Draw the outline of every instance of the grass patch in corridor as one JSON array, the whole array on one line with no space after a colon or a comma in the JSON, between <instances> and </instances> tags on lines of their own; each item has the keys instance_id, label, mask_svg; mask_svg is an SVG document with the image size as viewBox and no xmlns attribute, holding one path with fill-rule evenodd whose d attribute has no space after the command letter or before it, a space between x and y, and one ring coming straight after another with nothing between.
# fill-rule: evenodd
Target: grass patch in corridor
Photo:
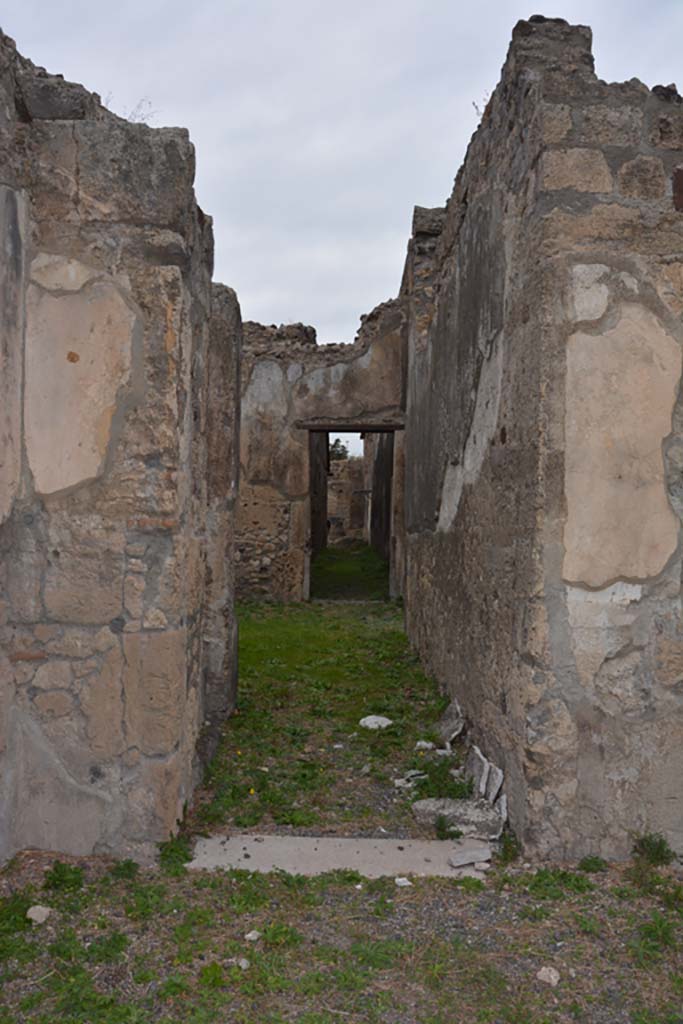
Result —
<instances>
[{"instance_id":1,"label":"grass patch in corridor","mask_svg":"<svg viewBox=\"0 0 683 1024\"><path fill-rule=\"evenodd\" d=\"M394 788L393 779L416 763L415 741L430 737L446 702L433 682L424 674L405 637L400 610L395 604L369 602L349 604L248 605L240 607L240 693L237 713L228 723L191 821L196 827L230 827L288 832L324 830L327 834L381 834L381 827L396 835L422 834L412 819L408 796ZM359 720L369 714L384 714L394 722L386 731L372 732L359 727Z\"/></svg>"},{"instance_id":2,"label":"grass patch in corridor","mask_svg":"<svg viewBox=\"0 0 683 1024\"><path fill-rule=\"evenodd\" d=\"M383 600L389 598L389 567L387 562L371 547L361 542L348 542L326 547L313 559L311 567L311 598L316 599L332 600L336 599Z\"/></svg>"}]
</instances>

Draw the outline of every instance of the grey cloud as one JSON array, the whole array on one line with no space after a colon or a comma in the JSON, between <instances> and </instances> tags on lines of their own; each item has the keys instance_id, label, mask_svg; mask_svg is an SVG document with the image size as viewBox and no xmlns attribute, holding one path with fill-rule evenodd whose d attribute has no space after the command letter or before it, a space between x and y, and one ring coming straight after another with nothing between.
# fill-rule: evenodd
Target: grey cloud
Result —
<instances>
[{"instance_id":1,"label":"grey cloud","mask_svg":"<svg viewBox=\"0 0 683 1024\"><path fill-rule=\"evenodd\" d=\"M201 204L213 216L216 236L216 277L237 288L245 317L270 322L301 320L317 326L321 340L352 340L361 314L398 291L413 204L436 205L445 201L477 119L473 103L480 105L496 84L514 23L535 11L512 0L467 5L451 0L350 0L337 6L323 0L194 0L124 0L120 2L27 0L0 15L0 23L29 58L112 98L114 109L126 113L146 96L157 113L154 124L186 124L197 148L197 189ZM593 25L598 74L610 81L637 76L651 85L680 78L680 39L683 34L683 5L677 0L589 2L569 0L543 12Z\"/></svg>"}]
</instances>

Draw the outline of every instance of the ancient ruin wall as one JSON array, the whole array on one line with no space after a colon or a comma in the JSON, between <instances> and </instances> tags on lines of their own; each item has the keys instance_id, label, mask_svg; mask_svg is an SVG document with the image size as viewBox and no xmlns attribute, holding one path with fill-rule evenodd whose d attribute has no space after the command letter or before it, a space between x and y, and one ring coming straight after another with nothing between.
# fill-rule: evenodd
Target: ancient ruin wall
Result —
<instances>
[{"instance_id":1,"label":"ancient ruin wall","mask_svg":"<svg viewBox=\"0 0 683 1024\"><path fill-rule=\"evenodd\" d=\"M328 498L329 542L333 543L339 540L362 540L365 516L364 470L362 457L351 456L347 458L331 460L328 478Z\"/></svg>"},{"instance_id":2,"label":"ancient ruin wall","mask_svg":"<svg viewBox=\"0 0 683 1024\"><path fill-rule=\"evenodd\" d=\"M237 463L230 455L236 428L239 310L230 292L219 296L220 342L210 333L212 232L193 194L194 156L186 131L129 124L104 110L96 96L19 58L11 40L0 34L0 339L0 859L27 845L81 854L98 851L143 857L176 826L196 776L196 745L204 724L210 730L229 704L221 681L232 678L235 654L228 535Z\"/></svg>"},{"instance_id":3,"label":"ancient ruin wall","mask_svg":"<svg viewBox=\"0 0 683 1024\"><path fill-rule=\"evenodd\" d=\"M426 663L462 704L480 747L504 768L512 824L529 848L554 856L628 855L632 831L661 830L680 852L683 848L683 627L680 610L683 412L679 396L683 334L683 105L674 90L645 88L638 80L608 86L593 74L589 29L534 18L517 26L500 84L491 98L445 211L417 211L402 294L410 306L408 395L406 432L407 616L408 630Z\"/></svg>"},{"instance_id":4,"label":"ancient ruin wall","mask_svg":"<svg viewBox=\"0 0 683 1024\"><path fill-rule=\"evenodd\" d=\"M248 321L244 325L241 428L241 477L237 532L237 585L239 596L298 601L308 598L311 549L311 477L309 465L309 432L364 429L403 424L404 318L399 302L384 303L364 319L356 341L351 345L317 345L315 330L302 324L268 328Z\"/></svg>"}]
</instances>

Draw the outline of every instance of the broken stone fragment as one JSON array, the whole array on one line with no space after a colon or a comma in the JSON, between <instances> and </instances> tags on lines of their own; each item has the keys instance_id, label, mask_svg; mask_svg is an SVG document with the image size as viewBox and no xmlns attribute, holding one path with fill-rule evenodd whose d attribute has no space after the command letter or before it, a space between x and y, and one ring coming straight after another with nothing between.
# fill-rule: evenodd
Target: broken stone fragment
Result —
<instances>
[{"instance_id":1,"label":"broken stone fragment","mask_svg":"<svg viewBox=\"0 0 683 1024\"><path fill-rule=\"evenodd\" d=\"M415 750L420 751L420 750L425 751L434 750L434 743L429 741L423 740L418 740L415 745Z\"/></svg>"},{"instance_id":2,"label":"broken stone fragment","mask_svg":"<svg viewBox=\"0 0 683 1024\"><path fill-rule=\"evenodd\" d=\"M439 819L442 819L446 826L456 828L464 835L490 841L500 838L505 822L498 805L492 807L485 799L462 800L464 799L430 798L413 802L412 809L416 819L422 825L434 827Z\"/></svg>"},{"instance_id":3,"label":"broken stone fragment","mask_svg":"<svg viewBox=\"0 0 683 1024\"><path fill-rule=\"evenodd\" d=\"M557 986L560 980L560 974L554 967L546 966L541 968L536 975L537 980L549 985L554 988Z\"/></svg>"},{"instance_id":4,"label":"broken stone fragment","mask_svg":"<svg viewBox=\"0 0 683 1024\"><path fill-rule=\"evenodd\" d=\"M473 780L475 794L484 797L486 793L487 784L490 770L490 763L484 756L478 746L474 745L469 749L465 764L465 774Z\"/></svg>"},{"instance_id":5,"label":"broken stone fragment","mask_svg":"<svg viewBox=\"0 0 683 1024\"><path fill-rule=\"evenodd\" d=\"M467 838L455 844L453 850L448 859L450 865L454 868L464 867L470 865L480 865L486 862L490 861L492 853L490 844L476 839Z\"/></svg>"},{"instance_id":6,"label":"broken stone fragment","mask_svg":"<svg viewBox=\"0 0 683 1024\"><path fill-rule=\"evenodd\" d=\"M502 787L504 779L504 774L502 770L495 765L491 763L486 789L485 796L488 802L493 804L496 800Z\"/></svg>"},{"instance_id":7,"label":"broken stone fragment","mask_svg":"<svg viewBox=\"0 0 683 1024\"><path fill-rule=\"evenodd\" d=\"M401 888L406 887L412 887L412 882L406 877L399 876L394 879L396 886Z\"/></svg>"},{"instance_id":8,"label":"broken stone fragment","mask_svg":"<svg viewBox=\"0 0 683 1024\"><path fill-rule=\"evenodd\" d=\"M404 778L398 778L393 780L394 787L398 789L409 789L414 787L419 781L427 778L426 774L417 770L411 770L406 772Z\"/></svg>"},{"instance_id":9,"label":"broken stone fragment","mask_svg":"<svg viewBox=\"0 0 683 1024\"><path fill-rule=\"evenodd\" d=\"M28 920L40 925L44 924L52 913L52 908L41 905L34 905L27 910L26 916Z\"/></svg>"},{"instance_id":10,"label":"broken stone fragment","mask_svg":"<svg viewBox=\"0 0 683 1024\"><path fill-rule=\"evenodd\" d=\"M253 943L258 942L261 937L261 932L257 930L252 930L245 935L245 941Z\"/></svg>"},{"instance_id":11,"label":"broken stone fragment","mask_svg":"<svg viewBox=\"0 0 683 1024\"><path fill-rule=\"evenodd\" d=\"M393 724L392 720L387 717L380 715L369 715L360 720L359 725L364 728L371 730L382 730L387 728Z\"/></svg>"},{"instance_id":12,"label":"broken stone fragment","mask_svg":"<svg viewBox=\"0 0 683 1024\"><path fill-rule=\"evenodd\" d=\"M489 864L480 864L476 865L467 865L460 868L454 869L453 876L456 879L471 878L483 881L485 877L484 868L488 869Z\"/></svg>"},{"instance_id":13,"label":"broken stone fragment","mask_svg":"<svg viewBox=\"0 0 683 1024\"><path fill-rule=\"evenodd\" d=\"M454 698L449 705L441 719L437 727L440 738L446 744L450 743L461 734L465 725L465 721L458 703Z\"/></svg>"}]
</instances>

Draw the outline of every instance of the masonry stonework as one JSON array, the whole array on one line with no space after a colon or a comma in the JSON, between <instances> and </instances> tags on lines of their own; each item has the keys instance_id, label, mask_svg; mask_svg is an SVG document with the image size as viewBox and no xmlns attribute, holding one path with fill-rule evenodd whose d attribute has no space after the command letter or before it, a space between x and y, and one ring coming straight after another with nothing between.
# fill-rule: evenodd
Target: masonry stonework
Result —
<instances>
[{"instance_id":1,"label":"masonry stonework","mask_svg":"<svg viewBox=\"0 0 683 1024\"><path fill-rule=\"evenodd\" d=\"M327 433L366 431L365 492L370 491L368 537L391 561L391 594L404 597L407 630L424 664L463 711L474 748L502 768L511 824L528 851L553 858L628 856L634 832L657 831L683 854L683 615L681 608L683 485L683 101L673 87L603 83L594 74L590 29L536 16L516 26L505 66L444 208L416 208L400 294L365 317L353 345L321 346L311 327L242 324L236 294L212 281L212 230L193 193L194 153L185 131L127 123L104 109L96 95L32 65L0 34L0 861L25 846L146 858L173 829L236 698L236 596L298 601L308 598L310 558L327 541Z\"/></svg>"},{"instance_id":2,"label":"masonry stonework","mask_svg":"<svg viewBox=\"0 0 683 1024\"><path fill-rule=\"evenodd\" d=\"M355 343L346 345L317 345L315 329L298 324L270 328L245 321L242 384L240 495L237 528L237 585L239 596L301 601L309 596L310 558L314 545L311 522L319 523L320 515L311 513L310 435L332 431L403 426L403 389L404 321L401 304L389 301L364 318Z\"/></svg>"},{"instance_id":3,"label":"masonry stonework","mask_svg":"<svg viewBox=\"0 0 683 1024\"><path fill-rule=\"evenodd\" d=\"M103 108L96 95L35 67L0 33L0 314L2 324L0 385L0 859L27 845L81 854L95 851L144 857L175 828L197 777L199 736L207 751L234 693L235 636L232 603L232 520L237 474L236 446L240 315L235 296L226 290L216 297L211 331L212 230L193 197L194 153L185 131L127 123Z\"/></svg>"},{"instance_id":4,"label":"masonry stonework","mask_svg":"<svg viewBox=\"0 0 683 1024\"><path fill-rule=\"evenodd\" d=\"M540 18L517 25L503 75L472 141L445 210L417 210L402 293L409 310L408 394L406 420L407 626L422 658L464 709L478 745L505 770L511 821L527 848L554 857L627 856L633 831L662 831L677 850L683 851L683 634L680 609L683 418L680 395L683 294L683 219L675 201L676 174L683 163L683 105L674 90L649 90L637 80L608 86L594 75L590 30Z\"/></svg>"}]
</instances>

